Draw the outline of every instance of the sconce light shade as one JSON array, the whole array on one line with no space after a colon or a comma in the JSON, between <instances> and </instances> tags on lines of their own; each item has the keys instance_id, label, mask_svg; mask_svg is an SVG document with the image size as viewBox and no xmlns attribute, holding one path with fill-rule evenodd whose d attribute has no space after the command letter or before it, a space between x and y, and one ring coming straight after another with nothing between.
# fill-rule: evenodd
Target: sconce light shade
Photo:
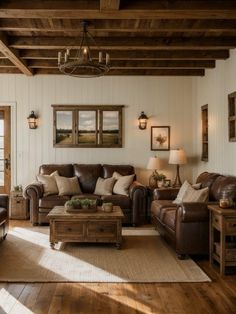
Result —
<instances>
[{"instance_id":1,"label":"sconce light shade","mask_svg":"<svg viewBox=\"0 0 236 314\"><path fill-rule=\"evenodd\" d=\"M180 177L179 170L179 165L182 165L187 163L187 160L185 152L183 149L175 149L177 150L172 150L170 151L169 160L169 164L175 164L176 166L176 174L175 179L173 185L173 187L180 187L182 184Z\"/></svg>"},{"instance_id":2,"label":"sconce light shade","mask_svg":"<svg viewBox=\"0 0 236 314\"><path fill-rule=\"evenodd\" d=\"M37 117L34 112L35 111L31 111L31 112L27 119L28 119L29 130L30 129L36 129L37 127Z\"/></svg>"},{"instance_id":3,"label":"sconce light shade","mask_svg":"<svg viewBox=\"0 0 236 314\"><path fill-rule=\"evenodd\" d=\"M139 129L143 130L146 129L147 125L147 122L148 118L144 112L145 111L142 111L138 119L139 121Z\"/></svg>"}]
</instances>

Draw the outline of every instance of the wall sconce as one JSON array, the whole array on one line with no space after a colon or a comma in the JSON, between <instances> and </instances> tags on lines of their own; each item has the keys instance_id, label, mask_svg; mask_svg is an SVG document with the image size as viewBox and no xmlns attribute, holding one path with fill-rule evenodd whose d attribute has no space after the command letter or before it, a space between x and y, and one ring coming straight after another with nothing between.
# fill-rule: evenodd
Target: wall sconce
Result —
<instances>
[{"instance_id":1,"label":"wall sconce","mask_svg":"<svg viewBox=\"0 0 236 314\"><path fill-rule=\"evenodd\" d=\"M139 121L139 129L143 130L146 129L147 125L147 122L148 118L144 112L145 111L142 111L138 119Z\"/></svg>"},{"instance_id":2,"label":"wall sconce","mask_svg":"<svg viewBox=\"0 0 236 314\"><path fill-rule=\"evenodd\" d=\"M35 111L31 111L31 112L27 119L28 119L29 130L30 129L36 129L37 127L37 119L38 119L34 112Z\"/></svg>"}]
</instances>

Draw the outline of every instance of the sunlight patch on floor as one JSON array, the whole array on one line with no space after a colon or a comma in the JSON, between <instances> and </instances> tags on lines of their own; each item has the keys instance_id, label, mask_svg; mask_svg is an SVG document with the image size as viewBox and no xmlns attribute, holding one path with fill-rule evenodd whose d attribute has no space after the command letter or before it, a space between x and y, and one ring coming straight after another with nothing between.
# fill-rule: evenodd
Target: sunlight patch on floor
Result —
<instances>
[{"instance_id":1,"label":"sunlight patch on floor","mask_svg":"<svg viewBox=\"0 0 236 314\"><path fill-rule=\"evenodd\" d=\"M3 287L0 291L0 313L25 314L35 314L27 308L22 304L15 298L6 290Z\"/></svg>"}]
</instances>

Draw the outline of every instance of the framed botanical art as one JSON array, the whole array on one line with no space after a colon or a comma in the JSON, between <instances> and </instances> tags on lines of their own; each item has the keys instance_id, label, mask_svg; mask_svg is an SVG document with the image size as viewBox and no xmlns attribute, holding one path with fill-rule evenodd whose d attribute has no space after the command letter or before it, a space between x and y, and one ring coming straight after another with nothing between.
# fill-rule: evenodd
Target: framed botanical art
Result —
<instances>
[{"instance_id":1,"label":"framed botanical art","mask_svg":"<svg viewBox=\"0 0 236 314\"><path fill-rule=\"evenodd\" d=\"M168 126L152 126L151 129L151 150L156 151L166 151L170 150L170 127Z\"/></svg>"},{"instance_id":2,"label":"framed botanical art","mask_svg":"<svg viewBox=\"0 0 236 314\"><path fill-rule=\"evenodd\" d=\"M53 141L54 147L83 147L87 148L98 147L122 147L122 105L113 106L107 105L52 105L53 109L54 123L53 122L54 130L54 139Z\"/></svg>"}]
</instances>

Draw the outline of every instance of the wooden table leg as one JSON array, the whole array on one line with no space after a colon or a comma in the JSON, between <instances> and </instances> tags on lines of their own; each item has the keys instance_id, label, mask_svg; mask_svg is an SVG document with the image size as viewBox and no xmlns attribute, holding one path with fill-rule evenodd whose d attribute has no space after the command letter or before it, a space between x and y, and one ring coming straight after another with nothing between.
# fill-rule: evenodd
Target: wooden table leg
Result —
<instances>
[{"instance_id":1,"label":"wooden table leg","mask_svg":"<svg viewBox=\"0 0 236 314\"><path fill-rule=\"evenodd\" d=\"M55 243L54 242L50 242L50 245L51 249L55 249Z\"/></svg>"}]
</instances>

